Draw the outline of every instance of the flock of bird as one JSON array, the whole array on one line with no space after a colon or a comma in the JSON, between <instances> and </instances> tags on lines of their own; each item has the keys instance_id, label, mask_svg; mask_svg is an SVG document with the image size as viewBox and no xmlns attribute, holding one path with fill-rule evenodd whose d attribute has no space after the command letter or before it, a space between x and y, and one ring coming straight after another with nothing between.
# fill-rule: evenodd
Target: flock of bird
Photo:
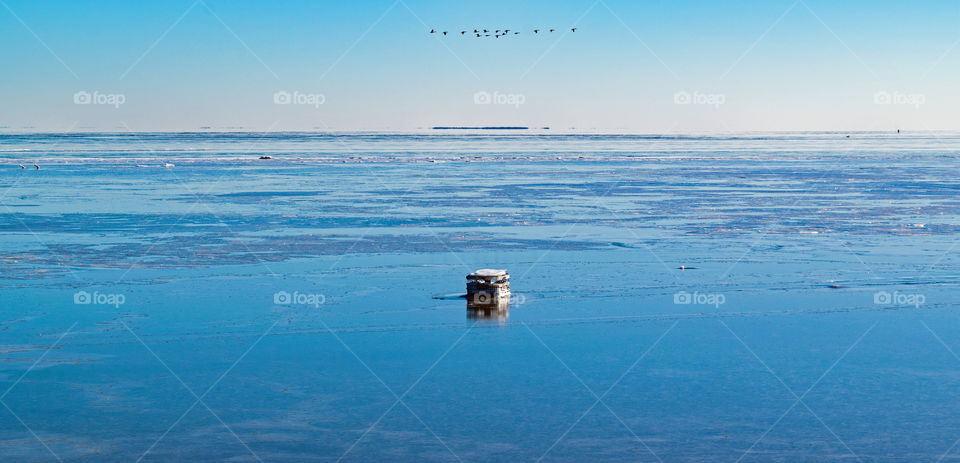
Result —
<instances>
[{"instance_id":1,"label":"flock of bird","mask_svg":"<svg viewBox=\"0 0 960 463\"><path fill-rule=\"evenodd\" d=\"M473 29L472 34L477 38L494 36L496 39L502 36L515 35L520 34L520 31L516 31L508 29L497 29L492 31L488 29ZM552 28L550 29L534 29L532 30L534 34L545 33L552 33L557 30ZM444 36L448 35L449 31L439 31L435 29L431 29L430 34L440 33ZM464 36L472 31L469 30L461 30L459 35ZM576 32L577 28L575 27L570 28L570 32Z\"/></svg>"}]
</instances>

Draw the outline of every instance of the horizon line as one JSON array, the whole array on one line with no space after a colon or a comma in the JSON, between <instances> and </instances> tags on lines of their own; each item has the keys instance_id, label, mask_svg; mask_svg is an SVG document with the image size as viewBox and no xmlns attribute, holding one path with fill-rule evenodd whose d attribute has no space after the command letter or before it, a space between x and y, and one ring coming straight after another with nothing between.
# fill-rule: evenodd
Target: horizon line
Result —
<instances>
[{"instance_id":1,"label":"horizon line","mask_svg":"<svg viewBox=\"0 0 960 463\"><path fill-rule=\"evenodd\" d=\"M144 134L238 134L242 133L309 134L414 134L457 135L461 133L501 135L530 135L534 136L555 135L630 135L643 136L729 134L902 134L939 133L960 133L960 129L921 129L907 130L901 129L879 130L719 130L650 132L612 129L571 129L561 130L532 127L528 128L509 127L491 131L485 127L443 127L442 131L434 127L413 129L358 129L284 130L230 129L202 129L187 130L151 129L134 131L126 129L109 130L105 129L73 130L24 130L0 128L0 135L121 135Z\"/></svg>"}]
</instances>

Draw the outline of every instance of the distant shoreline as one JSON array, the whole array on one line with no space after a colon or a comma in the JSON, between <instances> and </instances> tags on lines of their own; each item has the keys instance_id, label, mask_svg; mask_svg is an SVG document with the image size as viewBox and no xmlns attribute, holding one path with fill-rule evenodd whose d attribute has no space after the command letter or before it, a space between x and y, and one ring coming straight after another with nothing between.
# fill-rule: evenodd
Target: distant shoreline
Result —
<instances>
[{"instance_id":1,"label":"distant shoreline","mask_svg":"<svg viewBox=\"0 0 960 463\"><path fill-rule=\"evenodd\" d=\"M437 126L432 128L432 130L529 130L529 127L517 126L484 126L480 127L462 126Z\"/></svg>"}]
</instances>

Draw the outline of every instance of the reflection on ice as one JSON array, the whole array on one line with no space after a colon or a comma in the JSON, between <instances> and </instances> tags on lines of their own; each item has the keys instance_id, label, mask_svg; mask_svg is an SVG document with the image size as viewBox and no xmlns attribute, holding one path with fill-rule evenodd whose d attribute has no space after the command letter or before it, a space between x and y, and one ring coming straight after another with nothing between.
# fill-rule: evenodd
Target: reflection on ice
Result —
<instances>
[{"instance_id":1,"label":"reflection on ice","mask_svg":"<svg viewBox=\"0 0 960 463\"><path fill-rule=\"evenodd\" d=\"M470 320L494 320L504 322L509 318L510 298L509 294L498 299L480 298L467 298L467 318Z\"/></svg>"}]
</instances>

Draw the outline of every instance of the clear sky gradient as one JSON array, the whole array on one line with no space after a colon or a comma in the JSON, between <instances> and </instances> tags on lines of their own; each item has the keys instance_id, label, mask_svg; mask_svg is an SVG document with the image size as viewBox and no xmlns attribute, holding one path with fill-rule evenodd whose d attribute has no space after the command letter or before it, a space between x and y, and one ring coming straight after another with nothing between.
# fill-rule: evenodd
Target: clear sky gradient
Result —
<instances>
[{"instance_id":1,"label":"clear sky gradient","mask_svg":"<svg viewBox=\"0 0 960 463\"><path fill-rule=\"evenodd\" d=\"M776 0L724 2L599 0L567 1L281 1L168 0L164 2L0 0L0 125L5 131L162 130L416 130L438 125L501 125L548 126L557 131L612 131L637 133L793 130L953 130L960 128L960 4L955 1L874 1ZM461 36L459 30L479 28L516 30L522 33L498 39ZM102 104L75 104L78 91L100 96ZM277 92L286 92L305 104L276 104ZM103 95L122 95L122 104L109 104ZM557 28L558 32L533 35L532 28ZM428 34L431 27L452 32L446 37Z\"/></svg>"}]
</instances>

